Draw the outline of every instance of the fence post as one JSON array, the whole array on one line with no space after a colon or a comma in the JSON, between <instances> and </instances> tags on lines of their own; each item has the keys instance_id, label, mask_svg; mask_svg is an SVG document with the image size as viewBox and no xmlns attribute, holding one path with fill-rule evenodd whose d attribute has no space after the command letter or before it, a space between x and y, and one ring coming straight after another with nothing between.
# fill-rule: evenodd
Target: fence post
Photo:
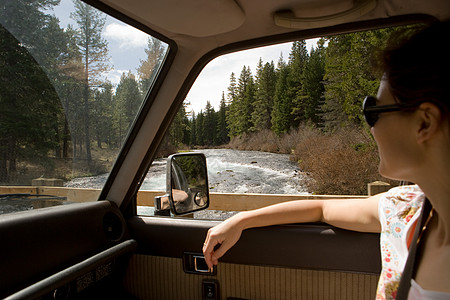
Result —
<instances>
[{"instance_id":1,"label":"fence post","mask_svg":"<svg viewBox=\"0 0 450 300\"><path fill-rule=\"evenodd\" d=\"M368 195L371 196L384 192L388 191L391 187L392 186L388 183L380 181L373 181L375 182L368 183Z\"/></svg>"},{"instance_id":2,"label":"fence post","mask_svg":"<svg viewBox=\"0 0 450 300\"><path fill-rule=\"evenodd\" d=\"M36 179L32 179L32 186L45 186L62 187L64 186L64 182L62 179L52 178L38 178Z\"/></svg>"}]
</instances>

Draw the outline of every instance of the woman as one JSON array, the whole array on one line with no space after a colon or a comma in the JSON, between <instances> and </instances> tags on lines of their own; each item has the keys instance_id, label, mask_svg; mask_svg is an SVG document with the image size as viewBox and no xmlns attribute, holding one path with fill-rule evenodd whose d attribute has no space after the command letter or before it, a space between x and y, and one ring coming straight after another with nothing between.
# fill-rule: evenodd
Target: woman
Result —
<instances>
[{"instance_id":1,"label":"woman","mask_svg":"<svg viewBox=\"0 0 450 300\"><path fill-rule=\"evenodd\" d=\"M450 33L449 21L430 26L412 37L400 46L386 49L384 55L383 75L377 97L367 97L364 102L364 114L379 148L380 161L379 170L381 175L393 179L413 182L418 185L397 187L386 193L371 197L366 200L322 201L318 200L287 202L251 211L242 212L209 230L203 248L207 264L211 267L238 241L243 230L248 228L280 224L321 221L345 229L368 232L379 232L382 258L382 271L377 291L377 299L395 299L410 246L416 243L417 248L411 276L405 276L408 299L450 299L450 104L450 48L445 39ZM429 201L432 207L430 211L423 209L424 203ZM420 236L414 240L413 234L416 226ZM421 225L417 227L418 219L424 220ZM422 209L425 215L421 216Z\"/></svg>"}]
</instances>

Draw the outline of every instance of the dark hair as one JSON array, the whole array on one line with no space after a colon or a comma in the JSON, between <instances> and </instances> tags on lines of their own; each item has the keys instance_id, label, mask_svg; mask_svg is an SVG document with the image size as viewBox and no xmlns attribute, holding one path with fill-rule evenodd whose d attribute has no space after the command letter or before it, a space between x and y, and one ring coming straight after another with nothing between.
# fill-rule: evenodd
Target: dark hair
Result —
<instances>
[{"instance_id":1,"label":"dark hair","mask_svg":"<svg viewBox=\"0 0 450 300\"><path fill-rule=\"evenodd\" d=\"M383 69L385 78L389 83L392 94L396 97L398 102L405 103L429 101L437 104L446 116L450 110L450 45L447 40L450 33L450 21L444 22L437 22L400 42L396 41L396 45L390 44L383 53Z\"/></svg>"}]
</instances>

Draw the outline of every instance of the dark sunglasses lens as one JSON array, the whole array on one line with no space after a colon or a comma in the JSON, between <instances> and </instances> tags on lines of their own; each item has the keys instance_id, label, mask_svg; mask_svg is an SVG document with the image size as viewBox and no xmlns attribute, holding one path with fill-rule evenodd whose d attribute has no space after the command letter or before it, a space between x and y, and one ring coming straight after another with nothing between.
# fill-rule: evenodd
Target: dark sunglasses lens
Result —
<instances>
[{"instance_id":1,"label":"dark sunglasses lens","mask_svg":"<svg viewBox=\"0 0 450 300\"><path fill-rule=\"evenodd\" d=\"M378 119L378 112L365 112L365 117L366 121L370 127L373 127L377 121Z\"/></svg>"},{"instance_id":2,"label":"dark sunglasses lens","mask_svg":"<svg viewBox=\"0 0 450 300\"><path fill-rule=\"evenodd\" d=\"M366 121L370 127L373 127L378 119L378 112L373 111L371 112L366 109L374 106L376 106L376 98L371 96L369 96L365 98L363 105L363 110L364 116Z\"/></svg>"}]
</instances>

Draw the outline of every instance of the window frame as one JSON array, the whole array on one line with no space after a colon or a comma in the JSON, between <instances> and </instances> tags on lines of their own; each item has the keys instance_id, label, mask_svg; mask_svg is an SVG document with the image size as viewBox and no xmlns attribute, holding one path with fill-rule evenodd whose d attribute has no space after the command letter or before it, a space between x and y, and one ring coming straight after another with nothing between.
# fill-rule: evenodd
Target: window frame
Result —
<instances>
[{"instance_id":1,"label":"window frame","mask_svg":"<svg viewBox=\"0 0 450 300\"><path fill-rule=\"evenodd\" d=\"M137 216L137 193L153 161L157 149L164 137L189 91L197 78L205 66L214 59L223 55L254 48L290 42L315 38L322 36L332 36L342 34L371 30L381 29L390 27L410 25L422 23L426 24L436 21L435 17L424 14L410 14L412 15L397 16L384 19L379 19L355 22L328 27L314 29L295 31L278 35L264 37L231 43L214 49L208 52L199 59L191 69L164 119L141 164L132 184L129 188L120 208L125 212L127 217Z\"/></svg>"}]
</instances>

